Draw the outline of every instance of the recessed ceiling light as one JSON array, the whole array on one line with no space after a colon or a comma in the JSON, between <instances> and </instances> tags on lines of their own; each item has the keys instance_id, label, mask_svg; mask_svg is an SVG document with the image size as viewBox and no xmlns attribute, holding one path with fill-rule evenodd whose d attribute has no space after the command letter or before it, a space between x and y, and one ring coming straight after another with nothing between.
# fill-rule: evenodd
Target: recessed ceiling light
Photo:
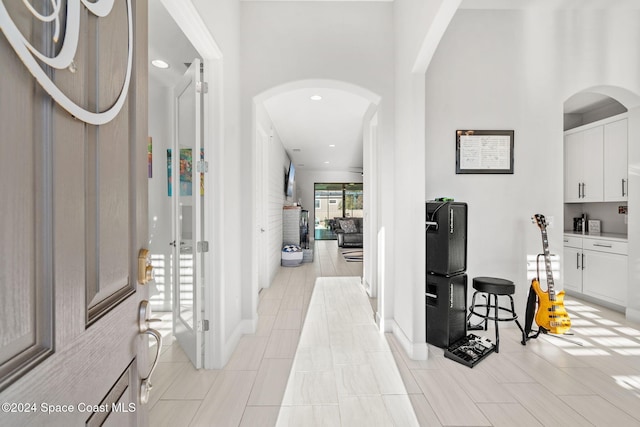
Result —
<instances>
[{"instance_id":1,"label":"recessed ceiling light","mask_svg":"<svg viewBox=\"0 0 640 427\"><path fill-rule=\"evenodd\" d=\"M309 98L314 101L318 101L322 99L322 96L318 95L313 95Z\"/></svg>"},{"instance_id":2,"label":"recessed ceiling light","mask_svg":"<svg viewBox=\"0 0 640 427\"><path fill-rule=\"evenodd\" d=\"M154 66L158 68L165 69L169 68L169 64L166 62L162 60L156 59L157 60L152 60L151 63Z\"/></svg>"},{"instance_id":3,"label":"recessed ceiling light","mask_svg":"<svg viewBox=\"0 0 640 427\"><path fill-rule=\"evenodd\" d=\"M329 147L334 148L335 146L335 144L330 144Z\"/></svg>"},{"instance_id":4,"label":"recessed ceiling light","mask_svg":"<svg viewBox=\"0 0 640 427\"><path fill-rule=\"evenodd\" d=\"M331 163L328 161L323 162L326 164L327 164Z\"/></svg>"}]
</instances>

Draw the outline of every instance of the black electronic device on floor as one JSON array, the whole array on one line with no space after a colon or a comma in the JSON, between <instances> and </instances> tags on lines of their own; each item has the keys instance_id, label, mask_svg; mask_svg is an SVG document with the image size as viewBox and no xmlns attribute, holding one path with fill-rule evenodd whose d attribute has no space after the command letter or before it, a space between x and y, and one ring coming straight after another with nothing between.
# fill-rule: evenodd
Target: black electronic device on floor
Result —
<instances>
[{"instance_id":1,"label":"black electronic device on floor","mask_svg":"<svg viewBox=\"0 0 640 427\"><path fill-rule=\"evenodd\" d=\"M467 335L466 325L467 309L467 275L463 273L451 276L444 276L433 274L427 274L426 286L427 342L442 348L445 348Z\"/></svg>"},{"instance_id":2,"label":"black electronic device on floor","mask_svg":"<svg viewBox=\"0 0 640 427\"><path fill-rule=\"evenodd\" d=\"M459 202L429 201L426 205L426 259L427 271L443 275L451 275L466 271L467 263L467 204Z\"/></svg>"},{"instance_id":3,"label":"black electronic device on floor","mask_svg":"<svg viewBox=\"0 0 640 427\"><path fill-rule=\"evenodd\" d=\"M495 350L495 346L490 340L471 334L462 338L451 345L446 349L444 354L445 358L450 359L472 368Z\"/></svg>"},{"instance_id":4,"label":"black electronic device on floor","mask_svg":"<svg viewBox=\"0 0 640 427\"><path fill-rule=\"evenodd\" d=\"M444 199L426 202L426 280L425 284L426 300L426 342L445 349L458 340L466 336L467 332L466 310L467 296L467 277L465 273L467 264L467 204Z\"/></svg>"}]
</instances>

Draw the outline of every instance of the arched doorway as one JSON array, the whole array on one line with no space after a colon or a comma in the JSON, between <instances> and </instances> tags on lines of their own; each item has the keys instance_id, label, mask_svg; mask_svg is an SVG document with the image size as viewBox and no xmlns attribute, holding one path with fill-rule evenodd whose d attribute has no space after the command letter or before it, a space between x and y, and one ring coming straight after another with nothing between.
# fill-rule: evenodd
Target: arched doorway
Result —
<instances>
[{"instance_id":1,"label":"arched doorway","mask_svg":"<svg viewBox=\"0 0 640 427\"><path fill-rule=\"evenodd\" d=\"M339 160L347 160L342 165L333 167L333 171L341 171L349 176L356 176L363 181L364 189L365 213L363 282L370 296L376 296L378 287L377 271L378 259L376 203L380 185L377 179L377 114L381 96L359 86L344 81L312 79L291 82L265 91L253 98L252 163L254 173L253 180L252 264L251 289L253 313L256 312L258 292L261 288L269 286L277 268L279 258L272 253L281 249L282 233L273 220L278 213L274 211L274 197L268 196L268 180L278 179L278 173L273 178L274 166L265 163L268 155L268 145L271 140L281 138L267 109L274 104L302 102L306 105L289 105L291 118L298 125L310 119L300 116L300 111L312 105L319 110L313 121L322 124L322 129L310 125L308 133L317 135L315 145L322 144L325 148L334 144L330 140L342 137L341 133L348 132L360 142L358 163L347 159L353 159L354 153L351 148L341 153ZM284 204L301 204L313 208L313 189L308 191L304 189L288 199L283 193L279 195ZM327 160L315 153L307 163L295 165L297 171L329 169ZM336 103L329 110L338 110L335 127L327 123L327 116L335 115L337 111L322 111L319 107L324 100L313 99L326 93L325 100ZM296 152L274 162L298 161ZM313 150L312 145L308 148L297 149L298 153ZM276 164L275 168L285 168L282 164ZM322 164L311 164L316 160ZM347 127L343 121L349 122Z\"/></svg>"},{"instance_id":2,"label":"arched doorway","mask_svg":"<svg viewBox=\"0 0 640 427\"><path fill-rule=\"evenodd\" d=\"M640 146L636 142L640 136L640 95L624 88L612 86L594 86L578 92L568 98L564 104L564 119L565 131L572 129L588 129L603 124L605 135L609 120L614 122L618 118L624 119L624 130L627 141L625 148L607 148L605 142L603 153L606 159L607 154L625 155L626 165L615 168L624 175L616 180L616 188L620 186L620 196L611 198L607 196L606 179L602 190L603 194L600 200L577 203L566 196L569 190L566 185L568 164L571 156L565 144L565 229L571 229L572 218L583 214L588 218L602 219L602 232L612 232L626 237L625 242L627 246L626 259L626 273L622 273L626 289L617 300L605 300L605 303L611 303L623 309L628 319L636 321L640 320L640 291L634 286L640 276L640 228L636 223L638 214L633 212L640 202L640 193L637 188L640 183ZM571 290L573 278L570 271L567 250L573 250L565 245L565 284ZM590 293L590 289L578 289L586 295ZM602 176L606 176L606 161ZM611 153L614 149L619 152ZM625 149L627 153L620 153Z\"/></svg>"}]
</instances>

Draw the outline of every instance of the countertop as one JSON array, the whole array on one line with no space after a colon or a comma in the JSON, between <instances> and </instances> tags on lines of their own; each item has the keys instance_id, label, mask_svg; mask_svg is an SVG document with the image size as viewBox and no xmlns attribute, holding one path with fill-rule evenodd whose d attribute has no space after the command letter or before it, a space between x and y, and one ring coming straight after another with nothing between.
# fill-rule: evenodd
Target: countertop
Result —
<instances>
[{"instance_id":1,"label":"countertop","mask_svg":"<svg viewBox=\"0 0 640 427\"><path fill-rule=\"evenodd\" d=\"M564 236L574 237L578 237L594 239L611 240L616 241L627 242L628 238L626 234L618 233L604 233L592 234L579 232L569 231L564 231Z\"/></svg>"}]
</instances>

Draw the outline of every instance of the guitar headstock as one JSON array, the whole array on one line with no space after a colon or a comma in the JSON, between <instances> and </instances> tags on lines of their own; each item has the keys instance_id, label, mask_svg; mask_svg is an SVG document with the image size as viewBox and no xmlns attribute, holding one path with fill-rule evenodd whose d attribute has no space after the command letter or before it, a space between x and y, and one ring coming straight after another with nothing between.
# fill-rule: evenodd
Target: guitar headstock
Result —
<instances>
[{"instance_id":1,"label":"guitar headstock","mask_svg":"<svg viewBox=\"0 0 640 427\"><path fill-rule=\"evenodd\" d=\"M532 222L536 224L540 229L544 231L546 228L546 220L543 214L535 214L532 218Z\"/></svg>"}]
</instances>

